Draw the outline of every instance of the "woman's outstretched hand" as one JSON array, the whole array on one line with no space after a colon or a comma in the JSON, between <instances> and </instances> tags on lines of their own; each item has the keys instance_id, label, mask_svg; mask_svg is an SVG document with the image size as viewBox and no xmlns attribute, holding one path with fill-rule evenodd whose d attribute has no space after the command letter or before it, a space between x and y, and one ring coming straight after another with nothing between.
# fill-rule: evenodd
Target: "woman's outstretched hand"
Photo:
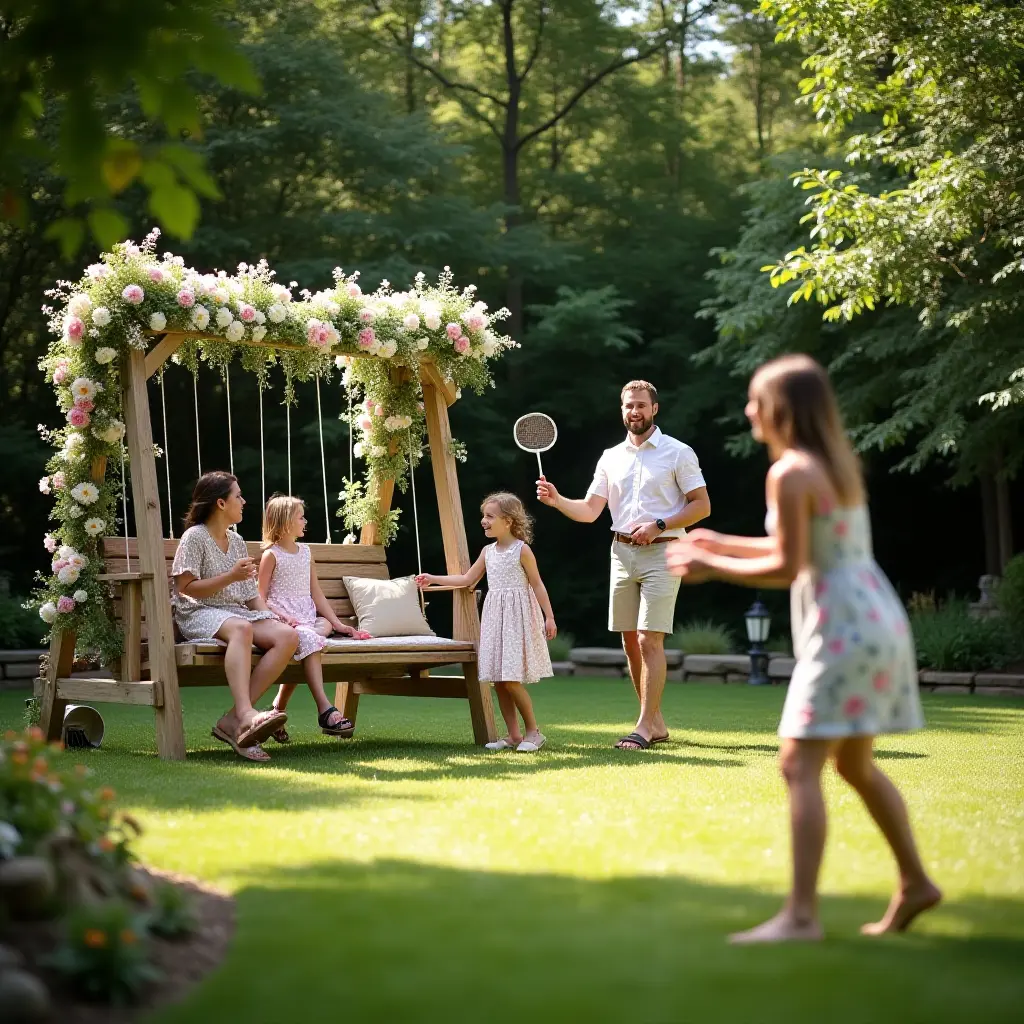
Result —
<instances>
[{"instance_id":1,"label":"woman's outstretched hand","mask_svg":"<svg viewBox=\"0 0 1024 1024\"><path fill-rule=\"evenodd\" d=\"M713 571L705 560L705 553L687 536L671 543L666 554L667 566L670 572L680 577L684 583L692 584L703 583L713 578Z\"/></svg>"},{"instance_id":2,"label":"woman's outstretched hand","mask_svg":"<svg viewBox=\"0 0 1024 1024\"><path fill-rule=\"evenodd\" d=\"M414 580L418 588L425 589L432 584L437 583L438 577L433 574L426 573L422 573L415 576Z\"/></svg>"}]
</instances>

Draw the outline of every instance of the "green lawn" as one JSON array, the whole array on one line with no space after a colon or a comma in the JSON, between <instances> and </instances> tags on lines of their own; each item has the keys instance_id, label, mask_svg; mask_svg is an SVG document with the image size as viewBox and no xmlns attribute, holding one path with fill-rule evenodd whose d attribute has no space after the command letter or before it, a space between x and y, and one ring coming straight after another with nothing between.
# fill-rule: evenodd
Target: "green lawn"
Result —
<instances>
[{"instance_id":1,"label":"green lawn","mask_svg":"<svg viewBox=\"0 0 1024 1024\"><path fill-rule=\"evenodd\" d=\"M783 791L774 762L782 689L669 684L665 711L676 742L646 754L614 751L610 745L630 724L635 704L627 682L561 680L534 687L538 715L551 745L538 756L483 753L469 745L468 709L460 702L364 698L358 739L345 745L319 736L307 693L293 701L292 747L275 748L271 767L244 765L208 734L226 691L185 692L189 761L172 765L155 760L151 716L145 709L105 707L108 730L103 749L83 757L148 828L139 851L150 864L211 880L237 896L239 927L227 964L181 1004L151 1018L162 1023L248 1020L256 1024L356 1021L734 1022L741 1024L802 1021L861 1022L1019 1021L1024 998L1024 700L927 695L928 731L881 741L881 757L908 799L927 862L948 898L908 936L871 941L857 936L858 924L881 914L894 878L888 855L858 801L830 775L831 834L823 875L823 918L830 938L818 947L731 949L723 937L772 913L787 883L787 835ZM0 727L19 723L21 695L0 695Z\"/></svg>"}]
</instances>

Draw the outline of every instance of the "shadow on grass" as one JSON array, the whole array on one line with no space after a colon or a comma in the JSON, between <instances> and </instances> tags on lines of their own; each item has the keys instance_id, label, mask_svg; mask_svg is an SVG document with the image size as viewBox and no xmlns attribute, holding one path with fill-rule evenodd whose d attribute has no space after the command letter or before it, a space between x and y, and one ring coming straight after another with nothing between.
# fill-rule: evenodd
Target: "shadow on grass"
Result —
<instances>
[{"instance_id":1,"label":"shadow on grass","mask_svg":"<svg viewBox=\"0 0 1024 1024\"><path fill-rule=\"evenodd\" d=\"M823 919L831 939L816 946L741 948L727 946L725 935L763 919L778 908L779 898L742 886L712 885L677 876L589 879L553 874L520 874L383 860L369 863L327 861L281 872L252 872L238 890L238 934L226 965L184 1005L159 1015L161 1023L249 1020L272 1024L350 1021L454 1022L509 1021L770 1024L829 1019L830 1024L1017 1020L1024 993L1022 904L1014 900L974 899L935 911L929 930L881 940L861 938L857 926L880 915L885 899L828 896L823 900Z\"/></svg>"}]
</instances>

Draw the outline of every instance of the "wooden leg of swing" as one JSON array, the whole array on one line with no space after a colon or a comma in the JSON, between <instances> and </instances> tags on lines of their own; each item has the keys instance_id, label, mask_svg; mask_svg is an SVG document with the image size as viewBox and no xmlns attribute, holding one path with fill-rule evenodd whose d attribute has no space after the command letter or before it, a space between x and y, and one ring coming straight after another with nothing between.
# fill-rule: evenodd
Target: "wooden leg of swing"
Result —
<instances>
[{"instance_id":1,"label":"wooden leg of swing","mask_svg":"<svg viewBox=\"0 0 1024 1024\"><path fill-rule=\"evenodd\" d=\"M64 716L68 701L57 698L57 680L71 675L74 658L76 636L75 632L55 630L51 637L47 671L43 684L40 725L48 741L52 742L61 739Z\"/></svg>"},{"instance_id":2,"label":"wooden leg of swing","mask_svg":"<svg viewBox=\"0 0 1024 1024\"><path fill-rule=\"evenodd\" d=\"M462 664L475 743L480 746L497 740L497 736L490 683L480 683L476 662Z\"/></svg>"},{"instance_id":3,"label":"wooden leg of swing","mask_svg":"<svg viewBox=\"0 0 1024 1024\"><path fill-rule=\"evenodd\" d=\"M355 724L357 719L359 698L352 683L340 682L336 684L334 705L341 711L342 715Z\"/></svg>"}]
</instances>

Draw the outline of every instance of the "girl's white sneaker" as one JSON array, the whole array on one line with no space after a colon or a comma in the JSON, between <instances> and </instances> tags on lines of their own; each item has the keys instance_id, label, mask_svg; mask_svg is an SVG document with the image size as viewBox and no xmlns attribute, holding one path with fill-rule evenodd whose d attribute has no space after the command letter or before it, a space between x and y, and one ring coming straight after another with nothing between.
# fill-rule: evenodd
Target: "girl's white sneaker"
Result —
<instances>
[{"instance_id":1,"label":"girl's white sneaker","mask_svg":"<svg viewBox=\"0 0 1024 1024\"><path fill-rule=\"evenodd\" d=\"M538 734L538 740L535 742L525 739L516 748L518 752L523 752L530 753L539 751L546 744L546 737L542 734Z\"/></svg>"},{"instance_id":2,"label":"girl's white sneaker","mask_svg":"<svg viewBox=\"0 0 1024 1024\"><path fill-rule=\"evenodd\" d=\"M499 751L516 748L516 744L506 737L503 737L494 742L487 743L484 745L485 749L492 751Z\"/></svg>"}]
</instances>

